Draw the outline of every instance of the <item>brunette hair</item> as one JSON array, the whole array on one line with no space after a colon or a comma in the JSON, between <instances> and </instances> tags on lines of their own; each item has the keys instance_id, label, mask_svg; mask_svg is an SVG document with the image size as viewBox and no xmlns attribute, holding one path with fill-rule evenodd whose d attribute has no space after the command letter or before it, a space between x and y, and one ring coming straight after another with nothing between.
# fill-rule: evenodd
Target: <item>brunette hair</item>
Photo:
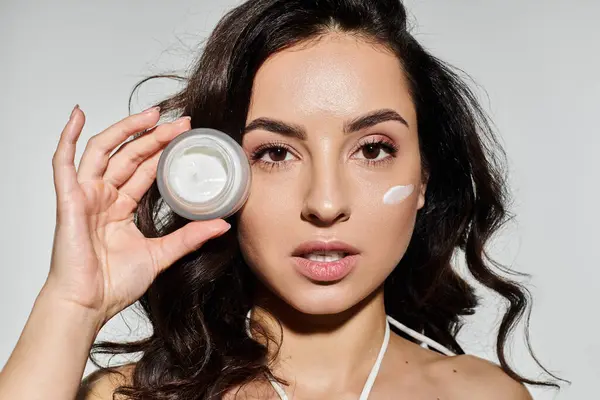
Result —
<instances>
[{"instance_id":1,"label":"brunette hair","mask_svg":"<svg viewBox=\"0 0 600 400\"><path fill-rule=\"evenodd\" d=\"M428 182L425 205L418 213L414 232L405 255L385 282L384 293L386 312L394 318L434 339L458 354L465 353L455 338L463 324L461 317L473 314L480 301L473 287L458 274L453 255L462 255L471 278L505 299L507 306L499 327L496 349L501 368L511 377L522 383L560 388L555 382L534 380L519 375L507 362L505 348L510 335L521 318L526 315L525 330L528 350L539 366L550 376L557 378L540 364L531 350L528 333L530 293L523 285L502 275L525 275L510 270L491 259L484 246L497 230L512 218L507 210L509 201L504 164L505 156L477 99L457 70L426 51L409 32L405 7L397 0L250 0L233 9L222 18L206 42L204 50L188 77L172 75L155 75L138 82L133 92L147 80L167 76L185 82L185 87L175 95L159 103L162 114L190 115L192 128L207 127L224 131L241 143L254 77L261 64L270 56L294 45L315 40L331 32L346 33L382 46L397 56L406 75L417 114L420 149ZM158 277L138 302L154 330L149 337L129 343L101 342L94 345L90 358L100 368L94 357L98 354L140 354L130 384L114 392L132 399L173 400L216 399L233 388L271 375L267 348L245 334L246 313L251 308L256 279L242 259L236 236L236 220L231 218L232 229L222 237L210 241L197 251L179 260ZM165 209L155 182L140 202L135 215L136 224L146 237L158 237L178 229L189 221Z\"/></svg>"}]
</instances>

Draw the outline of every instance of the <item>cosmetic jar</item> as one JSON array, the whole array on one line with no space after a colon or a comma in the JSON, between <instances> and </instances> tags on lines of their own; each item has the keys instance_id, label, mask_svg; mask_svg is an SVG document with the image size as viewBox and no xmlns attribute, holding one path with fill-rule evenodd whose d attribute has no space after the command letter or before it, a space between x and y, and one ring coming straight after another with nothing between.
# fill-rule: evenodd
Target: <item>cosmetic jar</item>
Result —
<instances>
[{"instance_id":1,"label":"cosmetic jar","mask_svg":"<svg viewBox=\"0 0 600 400\"><path fill-rule=\"evenodd\" d=\"M251 172L248 159L242 148L233 138L218 130L207 128L196 128L180 134L166 146L160 157L157 169L157 183L160 194L171 209L182 217L192 220L207 220L231 216L242 207L248 197L251 183Z\"/></svg>"}]
</instances>

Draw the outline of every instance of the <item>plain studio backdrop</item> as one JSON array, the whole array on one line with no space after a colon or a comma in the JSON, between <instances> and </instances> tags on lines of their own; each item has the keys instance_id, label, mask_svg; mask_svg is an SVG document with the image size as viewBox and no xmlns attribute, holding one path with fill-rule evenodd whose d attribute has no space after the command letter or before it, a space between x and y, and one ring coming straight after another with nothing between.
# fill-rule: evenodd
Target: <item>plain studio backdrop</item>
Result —
<instances>
[{"instance_id":1,"label":"plain studio backdrop","mask_svg":"<svg viewBox=\"0 0 600 400\"><path fill-rule=\"evenodd\" d=\"M557 1L522 1L412 0L406 2L417 39L438 56L467 72L477 84L475 89L493 120L508 155L514 219L492 243L491 254L512 269L531 274L525 281L534 296L530 329L534 352L548 369L573 382L556 396L552 390L530 389L536 399L592 399L597 395L600 349L598 344L600 289L597 255L600 221L598 207L600 172L598 117L600 102L600 29L596 19L600 16L599 0ZM79 102L88 119L78 146L77 161L88 138L128 115L127 101L134 84L150 74L185 70L220 17L239 1L225 0L67 2L1 0L0 5L0 133L1 207L5 213L0 243L0 366L4 365L14 347L48 271L55 220L55 201L51 161L60 133L74 105ZM459 338L466 352L492 360L500 302L486 293L485 303L474 317L469 318ZM100 337L123 340L143 336L149 329L131 307L106 325ZM132 112L139 111L178 89L174 82L159 80L145 84L134 98ZM540 372L525 349L521 323L512 342L511 358L519 371L535 379ZM86 375L95 369L89 363Z\"/></svg>"}]
</instances>

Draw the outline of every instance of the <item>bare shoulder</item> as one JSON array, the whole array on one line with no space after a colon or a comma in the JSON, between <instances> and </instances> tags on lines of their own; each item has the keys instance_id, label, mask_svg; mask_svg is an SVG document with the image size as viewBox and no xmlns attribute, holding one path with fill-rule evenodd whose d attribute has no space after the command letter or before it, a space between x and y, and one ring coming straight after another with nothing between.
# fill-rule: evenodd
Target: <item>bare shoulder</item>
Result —
<instances>
[{"instance_id":1,"label":"bare shoulder","mask_svg":"<svg viewBox=\"0 0 600 400\"><path fill-rule=\"evenodd\" d=\"M127 364L122 366L115 368L116 372L109 372L102 370L98 370L90 374L82 380L79 391L75 400L113 400L113 394L116 389L121 386L131 384L131 377L135 368L135 364Z\"/></svg>"},{"instance_id":2,"label":"bare shoulder","mask_svg":"<svg viewBox=\"0 0 600 400\"><path fill-rule=\"evenodd\" d=\"M443 387L449 398L454 399L474 400L478 399L495 400L533 400L526 387L506 374L498 365L484 359L471 355L459 355L457 356L440 358L430 366L428 375L439 385Z\"/></svg>"}]
</instances>

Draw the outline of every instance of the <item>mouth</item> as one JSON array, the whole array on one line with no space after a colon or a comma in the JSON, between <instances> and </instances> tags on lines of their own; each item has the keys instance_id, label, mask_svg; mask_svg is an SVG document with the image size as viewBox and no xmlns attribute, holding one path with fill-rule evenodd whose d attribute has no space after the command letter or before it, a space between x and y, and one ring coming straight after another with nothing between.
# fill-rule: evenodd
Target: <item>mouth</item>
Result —
<instances>
[{"instance_id":1,"label":"mouth","mask_svg":"<svg viewBox=\"0 0 600 400\"><path fill-rule=\"evenodd\" d=\"M358 249L346 243L339 241L313 241L309 242L306 242L297 247L291 255L295 257L305 257L338 256L341 258L350 255L355 255L359 254Z\"/></svg>"},{"instance_id":2,"label":"mouth","mask_svg":"<svg viewBox=\"0 0 600 400\"><path fill-rule=\"evenodd\" d=\"M340 241L314 241L310 242L306 242L297 247L292 254L297 270L304 276L315 282L328 282L339 281L349 274L356 264L359 252L355 247Z\"/></svg>"}]
</instances>

